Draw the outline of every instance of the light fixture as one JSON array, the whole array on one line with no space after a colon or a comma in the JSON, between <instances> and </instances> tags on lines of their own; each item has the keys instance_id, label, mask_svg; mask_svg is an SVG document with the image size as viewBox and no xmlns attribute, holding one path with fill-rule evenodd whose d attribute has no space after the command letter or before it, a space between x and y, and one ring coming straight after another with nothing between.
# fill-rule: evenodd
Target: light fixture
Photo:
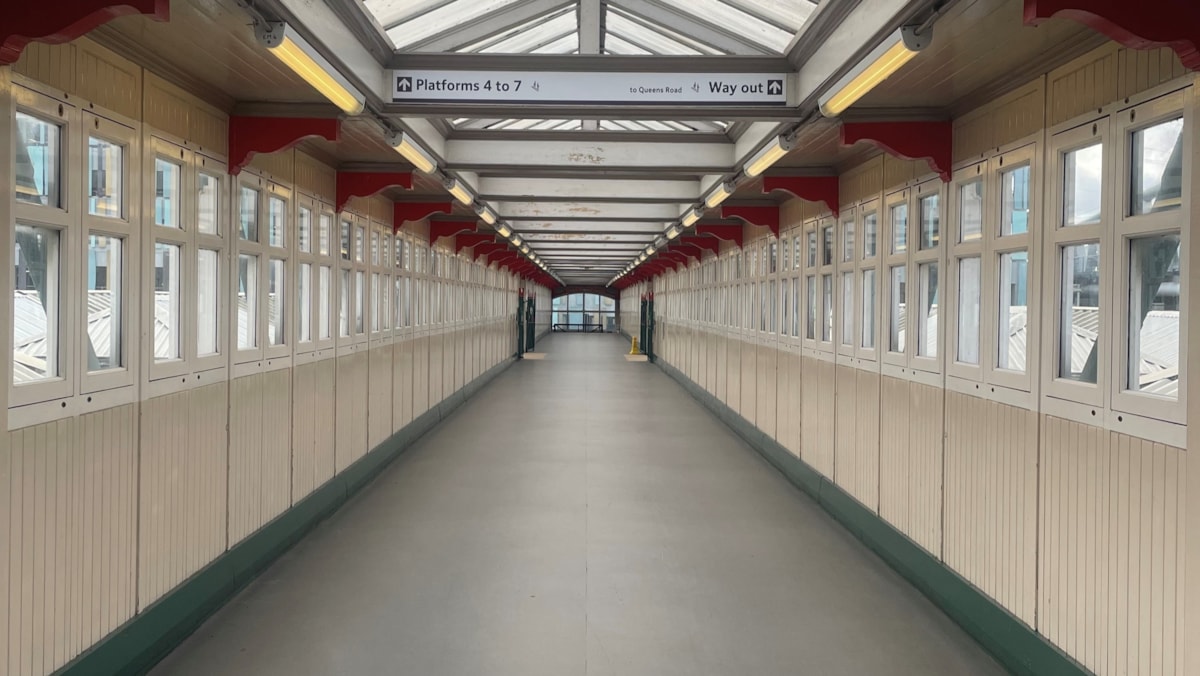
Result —
<instances>
[{"instance_id":1,"label":"light fixture","mask_svg":"<svg viewBox=\"0 0 1200 676\"><path fill-rule=\"evenodd\" d=\"M510 241L512 245L517 247L521 246L522 242L520 236L515 234L511 237Z\"/></svg>"},{"instance_id":2,"label":"light fixture","mask_svg":"<svg viewBox=\"0 0 1200 676\"><path fill-rule=\"evenodd\" d=\"M496 230L498 234L502 237L507 238L512 234L512 230L508 227L507 223L501 222Z\"/></svg>"},{"instance_id":3,"label":"light fixture","mask_svg":"<svg viewBox=\"0 0 1200 676\"><path fill-rule=\"evenodd\" d=\"M648 255L644 252L643 252L639 255L638 259L639 263L645 261L648 257Z\"/></svg>"},{"instance_id":4,"label":"light fixture","mask_svg":"<svg viewBox=\"0 0 1200 676\"><path fill-rule=\"evenodd\" d=\"M530 250L529 246L526 244L521 246L520 251L524 254L529 254Z\"/></svg>"},{"instance_id":5,"label":"light fixture","mask_svg":"<svg viewBox=\"0 0 1200 676\"><path fill-rule=\"evenodd\" d=\"M490 208L485 205L476 205L476 212L485 223L489 225L492 225L496 223L497 217L495 213Z\"/></svg>"},{"instance_id":6,"label":"light fixture","mask_svg":"<svg viewBox=\"0 0 1200 676\"><path fill-rule=\"evenodd\" d=\"M726 199L733 194L735 187L732 182L725 181L719 184L705 199L705 205L709 208L714 208L720 204Z\"/></svg>"},{"instance_id":7,"label":"light fixture","mask_svg":"<svg viewBox=\"0 0 1200 676\"><path fill-rule=\"evenodd\" d=\"M750 177L756 177L760 175L788 153L795 145L794 139L788 139L784 134L775 137L765 146L756 153L746 162L744 170L745 174Z\"/></svg>"},{"instance_id":8,"label":"light fixture","mask_svg":"<svg viewBox=\"0 0 1200 676\"><path fill-rule=\"evenodd\" d=\"M652 245L657 249L660 249L666 245L667 241L666 237L661 237L656 238Z\"/></svg>"},{"instance_id":9,"label":"light fixture","mask_svg":"<svg viewBox=\"0 0 1200 676\"><path fill-rule=\"evenodd\" d=\"M666 232L666 236L668 240L673 240L681 234L682 230L679 225L672 225Z\"/></svg>"},{"instance_id":10,"label":"light fixture","mask_svg":"<svg viewBox=\"0 0 1200 676\"><path fill-rule=\"evenodd\" d=\"M436 161L422 148L414 142L411 136L403 132L394 132L388 135L388 144L420 171L427 174L432 173L437 167Z\"/></svg>"},{"instance_id":11,"label":"light fixture","mask_svg":"<svg viewBox=\"0 0 1200 676\"><path fill-rule=\"evenodd\" d=\"M335 105L349 115L357 115L363 111L366 97L352 85L310 44L285 22L262 22L256 32L257 40L282 62Z\"/></svg>"},{"instance_id":12,"label":"light fixture","mask_svg":"<svg viewBox=\"0 0 1200 676\"><path fill-rule=\"evenodd\" d=\"M682 227L690 227L701 219L703 212L698 208L689 209L682 217L681 221Z\"/></svg>"},{"instance_id":13,"label":"light fixture","mask_svg":"<svg viewBox=\"0 0 1200 676\"><path fill-rule=\"evenodd\" d=\"M890 36L824 94L819 98L819 109L825 117L836 117L903 66L930 43L932 32L928 27L921 35L917 34L917 26L905 26Z\"/></svg>"},{"instance_id":14,"label":"light fixture","mask_svg":"<svg viewBox=\"0 0 1200 676\"><path fill-rule=\"evenodd\" d=\"M458 179L448 178L443 183L443 187L456 199L464 205L473 205L474 198Z\"/></svg>"}]
</instances>

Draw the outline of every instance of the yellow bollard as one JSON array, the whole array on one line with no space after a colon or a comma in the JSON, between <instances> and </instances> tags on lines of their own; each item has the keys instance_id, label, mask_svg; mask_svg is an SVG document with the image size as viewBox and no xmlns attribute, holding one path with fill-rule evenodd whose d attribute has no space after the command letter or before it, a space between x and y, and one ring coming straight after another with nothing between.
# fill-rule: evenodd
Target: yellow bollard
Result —
<instances>
[{"instance_id":1,"label":"yellow bollard","mask_svg":"<svg viewBox=\"0 0 1200 676\"><path fill-rule=\"evenodd\" d=\"M632 340L631 350L629 354L634 355L640 354L638 343L638 337L633 337Z\"/></svg>"}]
</instances>

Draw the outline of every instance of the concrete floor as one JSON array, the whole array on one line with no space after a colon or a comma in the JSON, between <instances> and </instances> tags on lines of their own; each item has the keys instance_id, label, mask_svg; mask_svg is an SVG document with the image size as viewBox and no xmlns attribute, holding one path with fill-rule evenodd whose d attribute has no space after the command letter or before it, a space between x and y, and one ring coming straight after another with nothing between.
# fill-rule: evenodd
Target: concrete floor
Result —
<instances>
[{"instance_id":1,"label":"concrete floor","mask_svg":"<svg viewBox=\"0 0 1200 676\"><path fill-rule=\"evenodd\" d=\"M424 676L715 675L1002 674L1003 670L951 621L853 538L657 368L623 360L626 342L612 335L557 335L540 344L548 359L518 363L392 465L371 485L261 576L156 668L155 675L411 674Z\"/></svg>"}]
</instances>

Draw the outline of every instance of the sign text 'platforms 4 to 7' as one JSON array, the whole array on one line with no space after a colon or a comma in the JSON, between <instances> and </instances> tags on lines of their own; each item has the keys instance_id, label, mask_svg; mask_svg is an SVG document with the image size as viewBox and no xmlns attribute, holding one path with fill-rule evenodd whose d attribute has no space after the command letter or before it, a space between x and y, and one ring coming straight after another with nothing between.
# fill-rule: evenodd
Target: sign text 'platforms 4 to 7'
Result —
<instances>
[{"instance_id":1,"label":"sign text 'platforms 4 to 7'","mask_svg":"<svg viewBox=\"0 0 1200 676\"><path fill-rule=\"evenodd\" d=\"M394 70L391 77L392 101L398 103L488 103L658 105L787 105L788 75L780 73L749 74L742 73L544 72L506 71Z\"/></svg>"}]
</instances>

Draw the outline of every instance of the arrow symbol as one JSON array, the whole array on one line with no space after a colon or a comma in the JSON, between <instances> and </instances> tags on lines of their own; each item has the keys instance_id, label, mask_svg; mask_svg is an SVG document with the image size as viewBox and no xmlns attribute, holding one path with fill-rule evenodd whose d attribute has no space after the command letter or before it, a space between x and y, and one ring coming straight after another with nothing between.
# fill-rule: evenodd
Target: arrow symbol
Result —
<instances>
[{"instance_id":1,"label":"arrow symbol","mask_svg":"<svg viewBox=\"0 0 1200 676\"><path fill-rule=\"evenodd\" d=\"M398 77L397 82L398 92L412 92L412 81L410 77Z\"/></svg>"},{"instance_id":2,"label":"arrow symbol","mask_svg":"<svg viewBox=\"0 0 1200 676\"><path fill-rule=\"evenodd\" d=\"M783 95L783 80L768 80L767 87L767 91L769 95Z\"/></svg>"}]
</instances>

